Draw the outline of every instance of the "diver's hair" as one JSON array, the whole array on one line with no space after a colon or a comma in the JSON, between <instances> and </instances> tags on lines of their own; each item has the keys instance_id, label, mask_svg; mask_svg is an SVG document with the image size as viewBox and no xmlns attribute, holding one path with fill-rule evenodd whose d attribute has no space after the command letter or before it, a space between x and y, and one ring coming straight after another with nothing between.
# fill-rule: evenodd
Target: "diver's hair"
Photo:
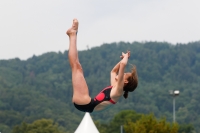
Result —
<instances>
[{"instance_id":1,"label":"diver's hair","mask_svg":"<svg viewBox=\"0 0 200 133\"><path fill-rule=\"evenodd\" d=\"M125 99L128 97L128 91L124 91L124 94L123 95Z\"/></svg>"},{"instance_id":2,"label":"diver's hair","mask_svg":"<svg viewBox=\"0 0 200 133\"><path fill-rule=\"evenodd\" d=\"M128 92L132 92L133 91L137 88L138 84L138 79L137 70L135 65L132 65L131 74L131 75L128 79L127 78L128 82L124 87L123 89L124 91L124 96L123 94L124 98L126 98L128 97Z\"/></svg>"}]
</instances>

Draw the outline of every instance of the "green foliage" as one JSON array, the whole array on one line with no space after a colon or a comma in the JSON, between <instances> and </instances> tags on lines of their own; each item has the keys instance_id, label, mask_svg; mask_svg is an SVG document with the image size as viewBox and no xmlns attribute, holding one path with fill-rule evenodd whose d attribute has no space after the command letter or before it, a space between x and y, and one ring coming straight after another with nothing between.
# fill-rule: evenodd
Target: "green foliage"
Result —
<instances>
[{"instance_id":1,"label":"green foliage","mask_svg":"<svg viewBox=\"0 0 200 133\"><path fill-rule=\"evenodd\" d=\"M158 119L152 114L148 114L146 115L138 113L132 110L124 110L126 111L122 111L116 114L114 117L109 123L105 123L97 121L95 123L98 129L101 133L109 133L107 132L117 133L121 130L121 126L122 126L126 133L193 133L194 129L193 125L189 124L181 124L181 125L177 123L173 124L174 123L167 122L165 118Z\"/></svg>"},{"instance_id":2,"label":"green foliage","mask_svg":"<svg viewBox=\"0 0 200 133\"><path fill-rule=\"evenodd\" d=\"M200 101L199 93L200 75L200 42L194 42L186 44L180 44L174 45L164 42L136 42L130 43L120 42L118 43L106 44L83 51L79 51L79 56L89 88L90 94L93 98L102 88L110 84L110 71L115 64L121 59L119 57L122 51L131 50L131 56L128 63L135 64L137 67L139 78L139 84L137 89L132 93L130 93L128 99L120 99L116 105L109 109L100 113L92 114L93 118L101 123L111 123L109 124L118 129L119 124L123 123L123 120L116 118L119 122L118 124L115 123L114 116L119 112L125 110L135 110L140 113L147 114L153 112L158 118L164 116L167 121L172 121L172 99L168 93L169 90L178 89L181 93L176 99L176 116L178 124L190 123L194 126L195 130L199 132L200 116L200 106L197 101ZM59 124L59 126L69 132L73 132L77 127L84 114L81 112L75 109L71 101L72 93L71 70L67 58L68 50L63 53L59 52L58 53L52 52L46 53L40 56L35 56L23 61L17 58L9 60L0 60L0 125L5 129L11 128L15 125L19 125L23 121L29 123L42 118L47 118L52 119ZM128 65L126 71L130 71L131 65Z\"/></svg>"},{"instance_id":3,"label":"green foliage","mask_svg":"<svg viewBox=\"0 0 200 133\"><path fill-rule=\"evenodd\" d=\"M194 126L191 124L183 124L179 126L179 128L178 133L194 133Z\"/></svg>"},{"instance_id":4,"label":"green foliage","mask_svg":"<svg viewBox=\"0 0 200 133\"><path fill-rule=\"evenodd\" d=\"M151 115L143 115L138 121L134 122L131 121L124 125L124 130L125 128L126 133L178 133L178 124L171 124L167 122L166 123L166 119L163 119L157 120L153 114L149 114Z\"/></svg>"},{"instance_id":5,"label":"green foliage","mask_svg":"<svg viewBox=\"0 0 200 133\"><path fill-rule=\"evenodd\" d=\"M42 120L37 120L30 124L28 124L24 122L20 125L19 126L15 126L12 132L13 133L62 133L62 131L60 131L57 124L53 123L53 120L41 119Z\"/></svg>"},{"instance_id":6,"label":"green foliage","mask_svg":"<svg viewBox=\"0 0 200 133\"><path fill-rule=\"evenodd\" d=\"M108 133L108 129L110 129L110 126L109 125L104 123L100 123L99 121L95 121L95 124L97 128L100 133Z\"/></svg>"},{"instance_id":7,"label":"green foliage","mask_svg":"<svg viewBox=\"0 0 200 133\"><path fill-rule=\"evenodd\" d=\"M4 133L10 133L11 132L11 128L9 126L2 124L0 124L0 132L2 133L6 132Z\"/></svg>"},{"instance_id":8,"label":"green foliage","mask_svg":"<svg viewBox=\"0 0 200 133\"><path fill-rule=\"evenodd\" d=\"M141 117L141 114L136 113L135 111L129 110L125 110L123 111L122 111L115 115L113 119L111 120L109 124L96 122L96 125L100 132L103 133L111 132L114 133L119 131L120 126L125 124L125 123L129 121L133 121L133 122L137 120Z\"/></svg>"},{"instance_id":9,"label":"green foliage","mask_svg":"<svg viewBox=\"0 0 200 133\"><path fill-rule=\"evenodd\" d=\"M141 117L141 114L136 113L135 111L129 110L124 110L126 111L122 111L116 115L115 116L111 121L109 125L108 133L109 132L113 132L113 133L118 131L119 127L122 125L123 125L128 121L133 121L133 122L137 120Z\"/></svg>"}]
</instances>

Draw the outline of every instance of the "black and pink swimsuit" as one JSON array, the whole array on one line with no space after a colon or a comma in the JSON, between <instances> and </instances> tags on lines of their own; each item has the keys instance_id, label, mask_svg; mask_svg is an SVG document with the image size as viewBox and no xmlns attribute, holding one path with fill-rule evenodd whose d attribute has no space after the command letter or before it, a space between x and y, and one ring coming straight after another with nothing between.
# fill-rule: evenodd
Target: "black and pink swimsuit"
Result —
<instances>
[{"instance_id":1,"label":"black and pink swimsuit","mask_svg":"<svg viewBox=\"0 0 200 133\"><path fill-rule=\"evenodd\" d=\"M94 108L99 104L104 101L108 101L112 103L112 104L116 104L115 103L110 97L110 93L112 88L112 86L109 86L107 87L100 92L95 98L91 99L91 102L85 105L78 105L74 103L74 106L79 110L85 112L91 112L89 113L93 112Z\"/></svg>"}]
</instances>

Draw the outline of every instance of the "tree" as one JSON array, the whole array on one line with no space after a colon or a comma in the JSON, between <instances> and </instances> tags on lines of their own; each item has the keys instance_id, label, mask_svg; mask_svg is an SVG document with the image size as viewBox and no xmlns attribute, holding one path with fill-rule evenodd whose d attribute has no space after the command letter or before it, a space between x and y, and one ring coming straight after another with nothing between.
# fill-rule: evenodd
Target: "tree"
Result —
<instances>
[{"instance_id":1,"label":"tree","mask_svg":"<svg viewBox=\"0 0 200 133\"><path fill-rule=\"evenodd\" d=\"M200 101L199 93L200 69L200 41L181 45L183 44L172 45L165 42L137 42L129 43L121 42L108 44L104 44L99 47L94 47L87 50L79 51L79 57L89 89L90 94L93 98L101 89L110 84L109 77L109 73L112 68L120 59L119 57L122 51L131 50L131 56L129 59L129 63L137 66L139 82L138 88L132 93L130 93L128 99L121 98L117 104L103 113L97 113L94 115L94 119L111 125L109 130L118 131L123 122L112 119L112 125L110 121L114 116L117 113L122 110L130 110L134 109L138 112L146 114L153 112L156 117L165 116L167 121L172 121L172 100L168 94L168 90L180 90L181 94L176 103L177 122L182 123L193 123L196 132L200 132L200 104L197 103ZM68 50L63 53L50 52L39 56L34 56L26 60L15 59L5 60L0 60L0 124L4 126L3 129L11 128L16 125L18 125L24 120L29 123L42 118L47 118L55 121L67 131L72 132L75 130L83 115L80 111L76 110L71 102L73 92L70 66L67 58ZM127 65L126 71L130 71L131 65Z\"/></svg>"},{"instance_id":2,"label":"tree","mask_svg":"<svg viewBox=\"0 0 200 133\"><path fill-rule=\"evenodd\" d=\"M53 121L49 119L50 120L46 119L39 119L41 120L37 120L30 124L28 124L24 122L20 125L19 126L15 126L12 132L13 133L62 133L59 129L57 124L53 123Z\"/></svg>"},{"instance_id":3,"label":"tree","mask_svg":"<svg viewBox=\"0 0 200 133\"><path fill-rule=\"evenodd\" d=\"M184 124L180 125L178 132L181 133L193 133L194 129L193 125L191 124Z\"/></svg>"},{"instance_id":4,"label":"tree","mask_svg":"<svg viewBox=\"0 0 200 133\"><path fill-rule=\"evenodd\" d=\"M131 121L127 122L124 126L124 130L125 128L126 133L178 133L178 124L174 123L176 124L171 124L165 121L167 120L163 118L164 119L157 120L153 114L149 114L151 115L143 115L138 121L134 122Z\"/></svg>"},{"instance_id":5,"label":"tree","mask_svg":"<svg viewBox=\"0 0 200 133\"><path fill-rule=\"evenodd\" d=\"M134 122L139 119L142 115L132 110L126 110L122 111L115 115L114 117L109 124L102 123L101 125L99 122L97 122L95 123L97 127L101 133L115 133L119 132L120 126L125 124L126 122L130 121Z\"/></svg>"}]
</instances>

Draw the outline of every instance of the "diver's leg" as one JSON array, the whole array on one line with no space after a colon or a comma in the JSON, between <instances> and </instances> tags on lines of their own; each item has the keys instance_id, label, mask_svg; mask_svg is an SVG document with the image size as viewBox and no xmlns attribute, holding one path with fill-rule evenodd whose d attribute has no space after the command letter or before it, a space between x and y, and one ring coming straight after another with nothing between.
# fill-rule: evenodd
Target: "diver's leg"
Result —
<instances>
[{"instance_id":1,"label":"diver's leg","mask_svg":"<svg viewBox=\"0 0 200 133\"><path fill-rule=\"evenodd\" d=\"M80 105L87 104L89 103L91 99L89 95L89 92L88 87L83 74L83 70L79 61L78 57L77 44L76 46L77 40L78 22L78 20L74 18L72 27L66 32L69 37L69 48L68 55L69 61L72 71L72 78L73 92L73 96L72 101L75 103Z\"/></svg>"}]
</instances>

